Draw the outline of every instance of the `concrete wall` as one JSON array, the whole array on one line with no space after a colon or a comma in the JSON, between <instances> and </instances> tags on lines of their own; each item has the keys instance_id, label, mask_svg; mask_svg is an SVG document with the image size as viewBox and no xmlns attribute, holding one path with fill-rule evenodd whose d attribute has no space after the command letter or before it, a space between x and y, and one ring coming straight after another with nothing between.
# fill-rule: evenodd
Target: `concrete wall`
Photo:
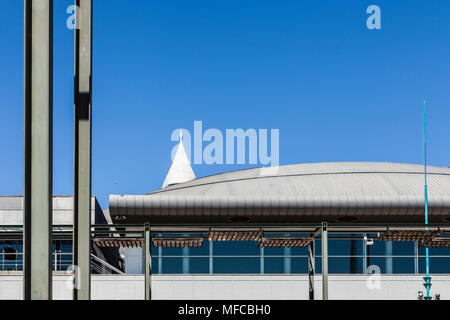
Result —
<instances>
[{"instance_id":1,"label":"concrete wall","mask_svg":"<svg viewBox=\"0 0 450 320\"><path fill-rule=\"evenodd\" d=\"M227 299L231 300L248 299L308 299L308 280L307 275L153 275L152 288L153 299ZM417 291L424 291L422 275L380 275L379 289L369 289L367 285L368 275L329 275L329 299L336 299L417 299ZM92 275L92 299L144 299L144 280L143 275L102 275ZM0 299L22 299L22 276L18 273L0 275ZM432 294L441 293L441 299L450 299L450 275L432 275ZM68 275L55 275L53 283L54 299L71 299L71 292L67 286ZM315 277L316 299L321 299L321 285L320 276Z\"/></svg>"}]
</instances>

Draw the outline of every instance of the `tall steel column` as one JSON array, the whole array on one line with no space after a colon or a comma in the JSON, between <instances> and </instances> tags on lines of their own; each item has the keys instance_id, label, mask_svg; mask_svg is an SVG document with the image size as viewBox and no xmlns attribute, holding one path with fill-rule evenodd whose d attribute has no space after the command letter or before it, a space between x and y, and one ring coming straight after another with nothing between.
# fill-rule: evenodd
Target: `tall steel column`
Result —
<instances>
[{"instance_id":1,"label":"tall steel column","mask_svg":"<svg viewBox=\"0 0 450 320\"><path fill-rule=\"evenodd\" d=\"M76 18L75 39L75 89L74 96L75 100L74 115L75 120L74 135L74 234L73 245L74 263L77 267L79 283L79 287L74 287L74 300L89 300L91 291L90 286L90 256L91 246L90 239L91 217L91 176L92 100L92 0L75 0L76 12L80 16Z\"/></svg>"},{"instance_id":2,"label":"tall steel column","mask_svg":"<svg viewBox=\"0 0 450 320\"><path fill-rule=\"evenodd\" d=\"M313 239L308 246L308 264L309 284L309 300L314 300L314 283L315 265L314 244L314 239Z\"/></svg>"},{"instance_id":3,"label":"tall steel column","mask_svg":"<svg viewBox=\"0 0 450 320\"><path fill-rule=\"evenodd\" d=\"M24 0L24 7L24 126L25 130L24 167L24 280L24 299L48 300L52 299L52 265L51 261L52 239L52 162L53 98L53 0Z\"/></svg>"},{"instance_id":4,"label":"tall steel column","mask_svg":"<svg viewBox=\"0 0 450 320\"><path fill-rule=\"evenodd\" d=\"M144 229L144 241L145 239L144 254L145 259L144 261L145 267L144 265L145 281L145 300L151 300L151 277L152 273L151 254L151 237L150 224L146 223Z\"/></svg>"},{"instance_id":5,"label":"tall steel column","mask_svg":"<svg viewBox=\"0 0 450 320\"><path fill-rule=\"evenodd\" d=\"M323 221L322 226L321 234L322 244L322 294L323 300L328 300L328 230L327 223Z\"/></svg>"}]
</instances>

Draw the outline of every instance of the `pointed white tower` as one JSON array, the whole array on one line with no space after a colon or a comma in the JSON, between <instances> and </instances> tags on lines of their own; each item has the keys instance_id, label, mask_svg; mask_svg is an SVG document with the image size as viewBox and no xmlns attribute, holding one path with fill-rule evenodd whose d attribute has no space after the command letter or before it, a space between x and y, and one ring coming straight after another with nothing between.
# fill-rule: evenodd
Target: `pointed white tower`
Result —
<instances>
[{"instance_id":1,"label":"pointed white tower","mask_svg":"<svg viewBox=\"0 0 450 320\"><path fill-rule=\"evenodd\" d=\"M196 178L189 161L182 143L182 133L180 130L180 141L174 158L172 164L166 177L161 188L165 188L172 185L185 182L190 181Z\"/></svg>"}]
</instances>

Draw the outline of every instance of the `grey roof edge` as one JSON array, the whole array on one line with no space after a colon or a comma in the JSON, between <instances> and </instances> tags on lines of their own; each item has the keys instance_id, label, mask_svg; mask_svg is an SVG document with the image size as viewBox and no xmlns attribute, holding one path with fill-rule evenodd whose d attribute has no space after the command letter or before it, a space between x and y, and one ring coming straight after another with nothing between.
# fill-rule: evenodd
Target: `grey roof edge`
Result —
<instances>
[{"instance_id":1,"label":"grey roof edge","mask_svg":"<svg viewBox=\"0 0 450 320\"><path fill-rule=\"evenodd\" d=\"M233 208L249 210L256 209L320 209L324 208L339 209L373 209L412 208L419 209L424 207L424 200L422 196L384 195L369 195L323 196L256 196L218 196L182 195L172 196L160 194L153 195L110 195L109 202L109 211L111 216L124 215L164 215L163 211L180 212L186 213L186 209L194 209L203 215L205 210L209 211L214 210L227 210ZM429 200L429 208L450 208L450 195L430 195Z\"/></svg>"}]
</instances>

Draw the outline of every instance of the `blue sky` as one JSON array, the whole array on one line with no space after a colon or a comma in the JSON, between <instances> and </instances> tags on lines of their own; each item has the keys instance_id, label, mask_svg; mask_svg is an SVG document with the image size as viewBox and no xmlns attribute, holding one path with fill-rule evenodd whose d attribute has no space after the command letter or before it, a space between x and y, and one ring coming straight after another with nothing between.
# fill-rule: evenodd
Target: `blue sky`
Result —
<instances>
[{"instance_id":1,"label":"blue sky","mask_svg":"<svg viewBox=\"0 0 450 320\"><path fill-rule=\"evenodd\" d=\"M429 109L428 124L429 162L434 165L450 166L449 140L450 92L448 85L450 70L450 0L420 1L349 1L232 1L145 1L141 0L119 1L96 0L94 6L93 127L93 194L98 196L103 208L108 206L108 195L112 193L141 194L160 188L170 165L170 154L174 144L169 138L173 130L182 127L193 131L193 120L202 120L205 129L256 128L280 128L280 164L338 161L380 161L422 163L422 100L427 98ZM23 194L23 0L0 0L0 148L0 195ZM67 8L73 0L54 0L54 195L72 194L73 169L73 31L66 28ZM380 5L382 30L366 29L366 8L372 4ZM248 167L240 165L193 165L194 172L199 176Z\"/></svg>"}]
</instances>

